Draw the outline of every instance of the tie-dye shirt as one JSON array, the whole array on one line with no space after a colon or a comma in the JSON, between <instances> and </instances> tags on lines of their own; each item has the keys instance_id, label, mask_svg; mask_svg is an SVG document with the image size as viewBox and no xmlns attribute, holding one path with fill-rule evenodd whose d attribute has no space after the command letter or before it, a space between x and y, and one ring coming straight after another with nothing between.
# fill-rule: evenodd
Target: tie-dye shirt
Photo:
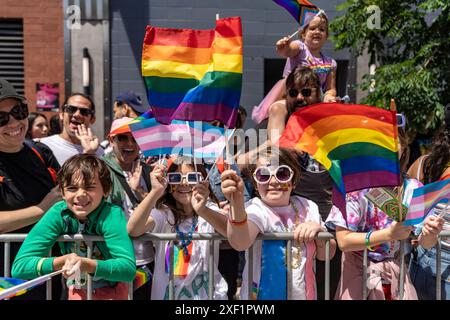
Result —
<instances>
[{"instance_id":1,"label":"tie-dye shirt","mask_svg":"<svg viewBox=\"0 0 450 320\"><path fill-rule=\"evenodd\" d=\"M303 42L299 40L295 40L294 43L298 43L300 50L299 54L294 57L288 58L283 72L283 77L287 77L292 70L298 65L310 67L316 73L320 80L322 92L326 92L326 81L328 76L332 70L336 70L337 64L335 60L320 53L321 57L316 57L312 55L308 48Z\"/></svg>"},{"instance_id":2,"label":"tie-dye shirt","mask_svg":"<svg viewBox=\"0 0 450 320\"><path fill-rule=\"evenodd\" d=\"M365 189L347 193L346 198L347 221L346 222L340 210L333 206L331 211L326 221L326 226L333 229L337 226L347 229L354 232L366 232L379 230L387 228L393 221L389 216L375 206L365 196L371 189ZM400 241L392 241L375 247L375 251L368 251L368 258L373 261L381 261L390 258L394 258L400 246ZM403 204L409 206L412 196L413 190L421 186L420 182L414 179L405 179L405 189L403 197Z\"/></svg>"}]
</instances>

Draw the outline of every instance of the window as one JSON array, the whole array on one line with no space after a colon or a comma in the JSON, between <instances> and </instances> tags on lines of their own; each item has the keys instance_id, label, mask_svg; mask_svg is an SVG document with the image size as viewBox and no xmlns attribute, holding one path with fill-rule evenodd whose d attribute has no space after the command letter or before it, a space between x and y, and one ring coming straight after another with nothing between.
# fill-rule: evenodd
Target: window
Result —
<instances>
[{"instance_id":1,"label":"window","mask_svg":"<svg viewBox=\"0 0 450 320\"><path fill-rule=\"evenodd\" d=\"M0 77L5 79L12 83L19 94L24 94L24 56L23 33L23 21L20 19L0 19Z\"/></svg>"}]
</instances>

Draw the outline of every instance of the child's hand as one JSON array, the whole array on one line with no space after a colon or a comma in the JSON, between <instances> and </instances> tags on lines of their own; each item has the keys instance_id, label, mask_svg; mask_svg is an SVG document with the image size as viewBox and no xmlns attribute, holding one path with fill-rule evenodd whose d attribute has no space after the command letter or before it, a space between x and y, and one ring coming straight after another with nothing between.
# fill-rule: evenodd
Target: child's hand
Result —
<instances>
[{"instance_id":1,"label":"child's hand","mask_svg":"<svg viewBox=\"0 0 450 320\"><path fill-rule=\"evenodd\" d=\"M210 193L209 188L209 182L207 181L201 181L199 184L195 185L192 189L192 194L191 203L194 210L197 213L204 208L208 199Z\"/></svg>"},{"instance_id":2,"label":"child's hand","mask_svg":"<svg viewBox=\"0 0 450 320\"><path fill-rule=\"evenodd\" d=\"M238 176L234 170L226 170L222 173L221 178L222 183L221 186L222 192L227 200L230 201L230 204L234 204L232 203L240 200L243 201L244 191L244 183L241 177Z\"/></svg>"},{"instance_id":3,"label":"child's hand","mask_svg":"<svg viewBox=\"0 0 450 320\"><path fill-rule=\"evenodd\" d=\"M306 222L299 224L295 230L294 231L294 241L295 239L298 243L305 242L303 243L309 242L314 240L318 233L324 231L321 225L315 222L311 221L306 221Z\"/></svg>"},{"instance_id":4,"label":"child's hand","mask_svg":"<svg viewBox=\"0 0 450 320\"><path fill-rule=\"evenodd\" d=\"M276 42L276 49L279 54L286 57L289 50L289 44L290 42L288 37L284 37Z\"/></svg>"},{"instance_id":5,"label":"child's hand","mask_svg":"<svg viewBox=\"0 0 450 320\"><path fill-rule=\"evenodd\" d=\"M403 223L399 222L393 221L391 225L387 229L390 240L402 240L408 238L413 228L412 226L403 226Z\"/></svg>"},{"instance_id":6,"label":"child's hand","mask_svg":"<svg viewBox=\"0 0 450 320\"><path fill-rule=\"evenodd\" d=\"M336 97L328 94L326 94L323 99L323 102L339 102Z\"/></svg>"},{"instance_id":7,"label":"child's hand","mask_svg":"<svg viewBox=\"0 0 450 320\"><path fill-rule=\"evenodd\" d=\"M431 235L436 236L442 231L444 222L444 219L440 217L432 215L429 215L425 220L424 225L422 229L422 234L423 236L427 236Z\"/></svg>"},{"instance_id":8,"label":"child's hand","mask_svg":"<svg viewBox=\"0 0 450 320\"><path fill-rule=\"evenodd\" d=\"M166 166L158 163L154 167L151 173L150 174L151 185L152 187L151 192L155 193L159 197L163 195L165 190L167 186L166 170Z\"/></svg>"},{"instance_id":9,"label":"child's hand","mask_svg":"<svg viewBox=\"0 0 450 320\"><path fill-rule=\"evenodd\" d=\"M74 253L72 253L64 256L65 258L65 262L62 268L63 272L63 277L68 278L76 273L81 271L81 257Z\"/></svg>"}]
</instances>

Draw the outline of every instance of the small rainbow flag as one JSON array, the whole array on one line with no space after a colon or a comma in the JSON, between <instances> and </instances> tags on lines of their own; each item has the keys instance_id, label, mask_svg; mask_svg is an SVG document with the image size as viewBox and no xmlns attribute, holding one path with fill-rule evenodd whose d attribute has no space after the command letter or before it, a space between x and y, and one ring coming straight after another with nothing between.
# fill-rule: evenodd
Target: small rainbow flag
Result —
<instances>
[{"instance_id":1,"label":"small rainbow flag","mask_svg":"<svg viewBox=\"0 0 450 320\"><path fill-rule=\"evenodd\" d=\"M148 100L156 119L161 123L170 124L173 119L184 120L199 120L206 121L219 120L230 128L235 126L241 93L243 62L242 45L242 29L240 16L216 20L216 29L204 30L161 28L147 26L142 53L142 75L146 83Z\"/></svg>"},{"instance_id":2,"label":"small rainbow flag","mask_svg":"<svg viewBox=\"0 0 450 320\"><path fill-rule=\"evenodd\" d=\"M289 119L285 129L279 141L280 146L306 152L325 167L334 181L333 200L334 204L346 215L345 193L370 187L397 186L400 182L397 138L396 117L396 112L365 105L344 104L336 103L321 103L305 107L295 112Z\"/></svg>"},{"instance_id":3,"label":"small rainbow flag","mask_svg":"<svg viewBox=\"0 0 450 320\"><path fill-rule=\"evenodd\" d=\"M432 208L433 208L439 203L448 203L450 199L450 179L446 179L448 180L439 181L428 184L414 190L413 193L409 208L403 223L406 226L410 226L418 224L422 222L426 217Z\"/></svg>"},{"instance_id":4,"label":"small rainbow flag","mask_svg":"<svg viewBox=\"0 0 450 320\"><path fill-rule=\"evenodd\" d=\"M303 26L310 18L315 16L319 12L319 8L317 6L306 0L272 0L276 3L287 10L294 18L298 22L300 26Z\"/></svg>"},{"instance_id":5,"label":"small rainbow flag","mask_svg":"<svg viewBox=\"0 0 450 320\"><path fill-rule=\"evenodd\" d=\"M28 280L16 279L17 278L0 277L0 293L3 291L24 283ZM12 297L21 295L27 292L29 290L25 289L20 291L19 291L5 298L10 298Z\"/></svg>"},{"instance_id":6,"label":"small rainbow flag","mask_svg":"<svg viewBox=\"0 0 450 320\"><path fill-rule=\"evenodd\" d=\"M221 155L226 143L225 136L225 130L219 127L213 126L205 122L197 121L189 121L173 120L169 125L161 124L155 119L146 119L148 120L139 121L129 124L132 133L144 156L153 156L165 154L176 154L191 155L194 153L196 158L207 159L214 159L218 156Z\"/></svg>"},{"instance_id":7,"label":"small rainbow flag","mask_svg":"<svg viewBox=\"0 0 450 320\"><path fill-rule=\"evenodd\" d=\"M136 271L136 273L133 285L134 290L136 290L151 280L151 274L149 270L147 272L142 268L138 268Z\"/></svg>"},{"instance_id":8,"label":"small rainbow flag","mask_svg":"<svg viewBox=\"0 0 450 320\"><path fill-rule=\"evenodd\" d=\"M193 245L192 241L187 247L188 253L189 254L185 255L183 249L178 247L177 245L174 245L174 259L173 264L174 276L179 277L186 277L188 273L189 265L191 257ZM166 251L166 260L165 269L167 274L169 273L170 257L170 247L168 244Z\"/></svg>"}]
</instances>

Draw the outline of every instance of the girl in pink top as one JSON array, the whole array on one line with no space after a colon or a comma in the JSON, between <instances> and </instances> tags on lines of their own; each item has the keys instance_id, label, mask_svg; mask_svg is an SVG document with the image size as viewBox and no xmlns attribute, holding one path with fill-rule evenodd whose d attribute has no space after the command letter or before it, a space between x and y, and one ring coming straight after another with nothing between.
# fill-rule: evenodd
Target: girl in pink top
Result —
<instances>
[{"instance_id":1,"label":"girl in pink top","mask_svg":"<svg viewBox=\"0 0 450 320\"><path fill-rule=\"evenodd\" d=\"M328 19L324 12L320 11L312 20L303 27L299 40L291 41L287 36L281 39L276 43L276 47L278 54L288 59L283 73L283 78L277 82L261 103L253 111L252 117L255 122L259 123L268 117L270 106L276 101L282 99L285 91L285 79L290 72L298 65L310 67L319 77L323 94L323 102L336 102L336 74L337 64L335 60L322 54L320 51L328 38Z\"/></svg>"}]
</instances>

